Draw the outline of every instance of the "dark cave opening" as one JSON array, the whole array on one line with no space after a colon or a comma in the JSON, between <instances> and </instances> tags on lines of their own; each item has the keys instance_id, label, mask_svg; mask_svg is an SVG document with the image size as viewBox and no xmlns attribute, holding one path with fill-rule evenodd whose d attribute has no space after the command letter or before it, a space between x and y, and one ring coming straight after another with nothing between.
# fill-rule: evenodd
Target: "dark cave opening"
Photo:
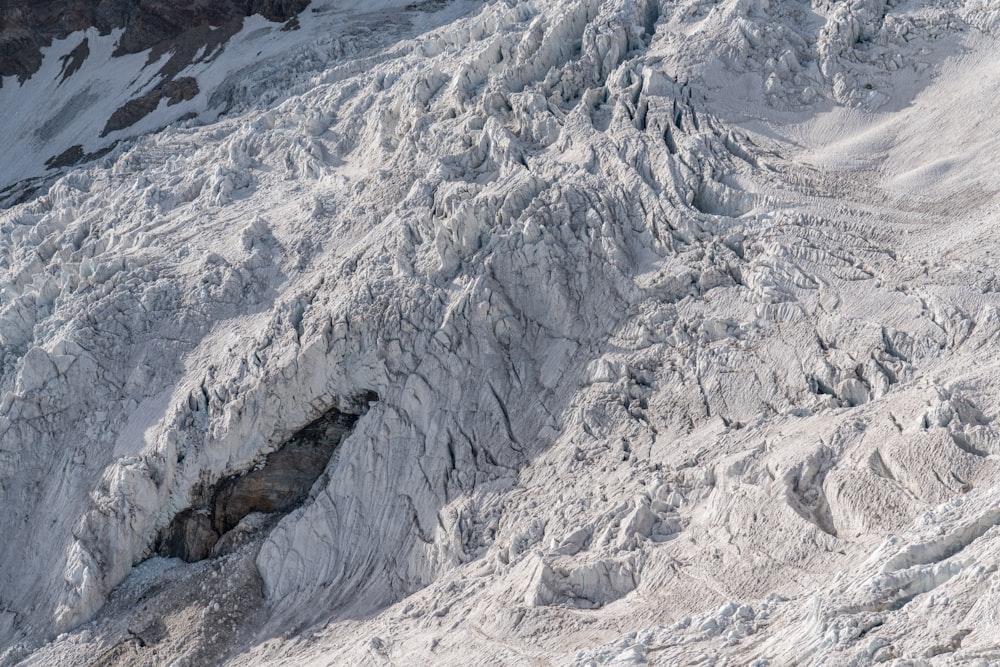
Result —
<instances>
[{"instance_id":1,"label":"dark cave opening","mask_svg":"<svg viewBox=\"0 0 1000 667\"><path fill-rule=\"evenodd\" d=\"M178 513L167 527L161 530L154 543L153 550L159 556L181 558L189 563L221 555L239 544L239 537L234 530L247 516L257 515L256 527L270 524L300 506L306 501L313 486L323 473L342 442L352 431L357 421L379 397L374 391L368 391L352 399L349 410L333 408L301 429L252 469L222 478L200 495L204 500Z\"/></svg>"}]
</instances>

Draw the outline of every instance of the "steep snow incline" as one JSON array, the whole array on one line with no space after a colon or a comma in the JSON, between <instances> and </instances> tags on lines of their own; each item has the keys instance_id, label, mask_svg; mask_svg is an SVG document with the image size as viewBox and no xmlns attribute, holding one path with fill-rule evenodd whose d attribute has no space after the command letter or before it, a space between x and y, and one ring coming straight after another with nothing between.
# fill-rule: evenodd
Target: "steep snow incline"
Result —
<instances>
[{"instance_id":1,"label":"steep snow incline","mask_svg":"<svg viewBox=\"0 0 1000 667\"><path fill-rule=\"evenodd\" d=\"M5 130L0 136L0 149L7 158L0 165L0 202L8 204L31 195L68 167L102 157L120 143L181 121L192 127L217 119L221 114L269 106L291 94L309 89L324 69L339 60L351 60L455 18L475 6L467 1L425 5L398 0L375 0L368 2L316 0L289 24L274 23L257 14L247 18L234 36L226 28L205 26L197 35L188 34L167 50L161 45L141 53L118 53L123 34L120 28L102 36L96 27L74 33L43 50L41 68L24 82L12 75L0 82L0 113L5 119ZM190 50L190 63L183 57Z\"/></svg>"},{"instance_id":2,"label":"steep snow incline","mask_svg":"<svg viewBox=\"0 0 1000 667\"><path fill-rule=\"evenodd\" d=\"M7 538L0 550L0 664L138 664L165 659L278 664L498 664L838 664L900 659L995 661L1000 466L997 260L996 89L999 14L982 1L835 2L564 0L454 5L407 7L407 28L354 55L319 41L274 46L273 58L218 85L232 112L206 125L166 128L117 148L98 165L70 170L43 196L0 213L0 393L0 527ZM213 504L233 474L279 486L273 463L323 416L361 415L339 438L303 505L283 515L250 512L234 527L219 528ZM213 529L210 560L187 564L158 557L172 525L201 540ZM391 13L380 11L321 25L373 36Z\"/></svg>"}]
</instances>

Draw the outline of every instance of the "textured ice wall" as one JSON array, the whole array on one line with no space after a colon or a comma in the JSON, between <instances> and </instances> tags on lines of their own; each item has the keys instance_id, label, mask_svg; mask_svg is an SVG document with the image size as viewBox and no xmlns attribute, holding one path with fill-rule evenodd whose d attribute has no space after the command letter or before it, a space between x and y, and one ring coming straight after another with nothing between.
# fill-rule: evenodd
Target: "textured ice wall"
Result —
<instances>
[{"instance_id":1,"label":"textured ice wall","mask_svg":"<svg viewBox=\"0 0 1000 667\"><path fill-rule=\"evenodd\" d=\"M251 467L308 421L365 390L381 397L343 444L313 502L279 523L258 557L275 633L394 610L370 625L431 660L425 634L457 622L441 649L456 663L482 638L455 616L498 638L511 661L582 653L580 661L671 659L702 650L781 660L801 649L872 657L883 647L860 641L879 622L901 633L920 618L906 603L957 576L955 555L994 537L988 506L997 474L991 347L999 331L993 261L955 248L989 213L989 197L968 202L964 188L921 190L943 207L908 200L905 175L925 162L918 144L946 113L923 98L919 62L895 72L878 54L910 43L886 27L906 24L912 51L936 67L962 43L952 20L982 26L970 48L994 43L981 7L958 4L593 2L501 3L362 60L334 61L311 84L269 111L248 111L204 127L164 130L62 179L42 198L3 213L2 499L4 506L2 641L31 643L90 618L200 485ZM890 126L891 143L863 134L873 121L849 109L901 108L916 98L923 106ZM910 640L914 656L951 640L921 634ZM357 656L332 625L330 644L346 660ZM276 90L282 80L265 67L256 82ZM993 575L969 565L973 589ZM956 213L967 225L943 240Z\"/></svg>"}]
</instances>

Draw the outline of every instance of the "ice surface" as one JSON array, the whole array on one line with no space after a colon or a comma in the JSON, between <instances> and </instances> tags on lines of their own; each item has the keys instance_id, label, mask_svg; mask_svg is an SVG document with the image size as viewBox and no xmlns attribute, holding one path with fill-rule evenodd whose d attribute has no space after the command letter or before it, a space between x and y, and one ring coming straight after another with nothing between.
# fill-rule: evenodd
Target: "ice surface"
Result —
<instances>
[{"instance_id":1,"label":"ice surface","mask_svg":"<svg viewBox=\"0 0 1000 667\"><path fill-rule=\"evenodd\" d=\"M998 344L996 57L1000 15L987 1L564 0L511 2L314 4L297 32L249 23L216 61L191 66L202 92L185 106L159 109L108 155L65 172L34 198L0 212L0 506L0 664L74 664L100 659L139 665L158 656L248 664L866 664L997 663L1000 460ZM247 542L233 554L188 565L153 557L155 536L211 484L259 465L304 425L370 391L380 396L342 443L304 505L278 521L244 524ZM48 148L96 138L110 111L142 87L143 58L108 59L111 37L88 35L91 55L60 89L58 61L83 35L54 44L35 78L0 90L3 113L21 124L3 135L3 183L42 176Z\"/></svg>"}]
</instances>

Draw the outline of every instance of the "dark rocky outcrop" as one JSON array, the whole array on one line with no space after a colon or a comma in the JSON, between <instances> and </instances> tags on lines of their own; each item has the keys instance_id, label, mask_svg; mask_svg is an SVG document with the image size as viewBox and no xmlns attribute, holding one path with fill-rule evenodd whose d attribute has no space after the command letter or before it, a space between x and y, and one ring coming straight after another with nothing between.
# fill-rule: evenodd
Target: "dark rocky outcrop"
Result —
<instances>
[{"instance_id":1,"label":"dark rocky outcrop","mask_svg":"<svg viewBox=\"0 0 1000 667\"><path fill-rule=\"evenodd\" d=\"M108 146L90 153L85 152L82 145L77 144L71 147L59 155L49 158L45 163L46 168L50 170L63 168L98 159L111 152L117 144L117 141ZM4 206L2 198L4 193L0 191L0 206Z\"/></svg>"},{"instance_id":2,"label":"dark rocky outcrop","mask_svg":"<svg viewBox=\"0 0 1000 667\"><path fill-rule=\"evenodd\" d=\"M83 63L90 54L88 37L83 39L70 53L61 57L60 60L62 64L61 75L61 81L65 81L66 79L74 74L82 67Z\"/></svg>"},{"instance_id":3,"label":"dark rocky outcrop","mask_svg":"<svg viewBox=\"0 0 1000 667\"><path fill-rule=\"evenodd\" d=\"M119 28L124 29L116 56L153 49L153 59L171 50L176 51L163 75L168 77L180 70L199 48L218 38L209 27L224 28L225 40L239 30L245 17L258 14L274 22L285 22L297 15L309 4L309 0L197 0L181 3L164 0L39 0L28 3L9 0L0 0L0 76L17 76L21 82L30 77L41 66L41 49L74 32L94 27L103 35Z\"/></svg>"},{"instance_id":4,"label":"dark rocky outcrop","mask_svg":"<svg viewBox=\"0 0 1000 667\"><path fill-rule=\"evenodd\" d=\"M352 411L331 410L299 431L281 447L267 456L260 464L251 470L224 478L201 493L202 500L194 506L178 513L170 524L160 532L155 545L156 552L161 556L178 557L191 562L218 555L244 541L242 533L272 523L268 521L250 521L245 527L242 523L245 518L262 514L283 515L302 505L342 441L350 432L371 401L377 400L377 395L370 391L353 402L357 409Z\"/></svg>"},{"instance_id":5,"label":"dark rocky outcrop","mask_svg":"<svg viewBox=\"0 0 1000 667\"><path fill-rule=\"evenodd\" d=\"M131 126L155 110L162 100L166 99L169 106L193 99L199 92L197 80L192 77L184 77L176 79L165 81L143 96L130 100L112 114L101 133L102 137L114 132Z\"/></svg>"},{"instance_id":6,"label":"dark rocky outcrop","mask_svg":"<svg viewBox=\"0 0 1000 667\"><path fill-rule=\"evenodd\" d=\"M217 487L213 498L212 515L213 527L221 535L235 527L243 517L253 512L271 513L276 512L286 513L304 502L312 486L324 470L340 441L353 427L358 415L333 411L306 427L281 448L268 456L264 465L243 475L225 479Z\"/></svg>"},{"instance_id":7,"label":"dark rocky outcrop","mask_svg":"<svg viewBox=\"0 0 1000 667\"><path fill-rule=\"evenodd\" d=\"M179 513L167 528L161 533L159 547L160 553L192 562L208 558L220 535L212 528L212 520L207 511L201 510L187 509Z\"/></svg>"},{"instance_id":8,"label":"dark rocky outcrop","mask_svg":"<svg viewBox=\"0 0 1000 667\"><path fill-rule=\"evenodd\" d=\"M82 145L78 144L71 147L59 155L49 158L45 163L46 169L58 169L63 167L72 166L85 160L86 154Z\"/></svg>"},{"instance_id":9,"label":"dark rocky outcrop","mask_svg":"<svg viewBox=\"0 0 1000 667\"><path fill-rule=\"evenodd\" d=\"M22 84L41 67L43 48L78 31L95 28L103 35L122 28L114 55L119 56L149 51L148 64L158 63L167 56L154 75L155 87L138 97L125 101L106 122L100 137L128 128L147 116L165 99L172 105L193 99L199 91L198 81L191 77L178 78L179 73L197 59L201 61L216 58L230 38L242 29L245 17L259 14L272 21L290 25L311 0L196 0L180 3L163 0L41 0L31 3L0 0L0 77L16 76ZM90 39L84 38L67 54L61 57L60 84L81 70L90 54ZM94 101L84 92L56 116L61 121L71 118ZM53 165L75 164L87 158L72 149L51 159ZM54 121L54 127L42 128L40 137L44 140L58 124Z\"/></svg>"}]
</instances>

